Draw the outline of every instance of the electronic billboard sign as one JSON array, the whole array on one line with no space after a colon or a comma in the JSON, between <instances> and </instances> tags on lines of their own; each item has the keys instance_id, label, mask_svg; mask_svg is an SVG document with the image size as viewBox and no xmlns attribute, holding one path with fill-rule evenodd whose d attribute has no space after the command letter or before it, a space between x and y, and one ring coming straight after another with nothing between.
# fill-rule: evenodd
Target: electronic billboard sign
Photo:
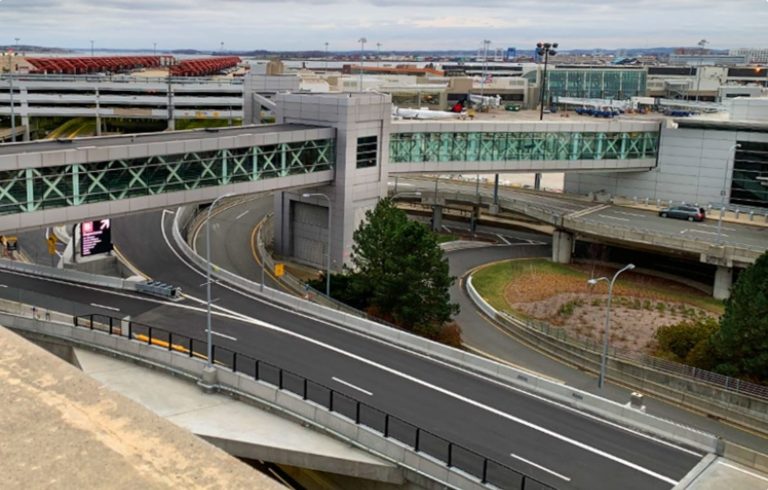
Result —
<instances>
[{"instance_id":1,"label":"electronic billboard sign","mask_svg":"<svg viewBox=\"0 0 768 490\"><path fill-rule=\"evenodd\" d=\"M100 254L112 252L113 247L111 239L111 219L103 219L101 220L89 221L81 223L80 228L80 234L81 256L85 257Z\"/></svg>"}]
</instances>

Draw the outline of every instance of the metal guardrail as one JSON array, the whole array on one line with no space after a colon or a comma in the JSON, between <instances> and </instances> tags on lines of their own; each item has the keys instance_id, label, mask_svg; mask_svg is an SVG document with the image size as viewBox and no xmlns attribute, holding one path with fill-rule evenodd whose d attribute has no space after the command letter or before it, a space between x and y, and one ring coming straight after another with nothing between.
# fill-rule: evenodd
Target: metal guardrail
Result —
<instances>
[{"instance_id":1,"label":"metal guardrail","mask_svg":"<svg viewBox=\"0 0 768 490\"><path fill-rule=\"evenodd\" d=\"M383 437L393 439L444 464L449 468L454 468L473 476L485 484L493 485L500 488L538 489L555 489L511 467L449 440L398 417L390 414L308 378L257 358L213 344L211 348L212 362L216 365L247 376L298 396L307 401L380 433ZM207 351L207 343L203 340L135 322L100 314L73 316L73 326L125 337L181 355L204 358Z\"/></svg>"},{"instance_id":2,"label":"metal guardrail","mask_svg":"<svg viewBox=\"0 0 768 490\"><path fill-rule=\"evenodd\" d=\"M768 386L757 384L709 371L627 349L609 346L608 351L609 357L631 361L656 370L705 382L727 391L768 400ZM526 328L540 332L561 342L568 343L597 354L602 351L602 342L588 337L572 334L563 328L554 326L546 322L538 321L523 320L504 312L495 312L500 316L511 322L522 325Z\"/></svg>"}]
</instances>

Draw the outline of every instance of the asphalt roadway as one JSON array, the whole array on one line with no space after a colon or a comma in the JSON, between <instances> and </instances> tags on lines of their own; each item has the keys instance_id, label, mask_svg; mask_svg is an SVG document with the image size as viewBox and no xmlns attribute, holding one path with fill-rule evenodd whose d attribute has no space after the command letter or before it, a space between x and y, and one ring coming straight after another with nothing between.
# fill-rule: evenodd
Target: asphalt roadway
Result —
<instances>
[{"instance_id":1,"label":"asphalt roadway","mask_svg":"<svg viewBox=\"0 0 768 490\"><path fill-rule=\"evenodd\" d=\"M600 488L635 489L670 488L696 464L702 455L611 425L515 389L303 315L265 303L248 293L216 283L213 288L217 313L213 327L215 344L243 352L328 386L486 456L520 470L556 488ZM185 263L169 240L171 213L165 212L131 216L115 220L113 237L125 255L140 270L158 280L180 285L191 298L176 304L149 298L5 273L0 278L0 296L12 298L32 297L38 306L74 312L101 312L160 327L176 333L203 338L205 323L204 309L199 299L203 297L204 274ZM226 309L233 314L222 315Z\"/></svg>"},{"instance_id":2,"label":"asphalt roadway","mask_svg":"<svg viewBox=\"0 0 768 490\"><path fill-rule=\"evenodd\" d=\"M498 239L500 244L447 252L451 274L460 279L451 289L451 299L462 308L455 319L462 329L462 338L466 347L477 353L591 393L606 397L620 403L627 403L632 390L610 383L602 390L597 389L596 377L558 362L522 343L480 313L466 294L463 281L468 273L479 266L501 260L541 257L551 257L551 236L529 232L480 225L476 228L479 233ZM229 271L259 282L260 272L251 243L254 227L261 218L272 210L272 200L261 198L211 214L211 242L218 245L212 248L212 262ZM705 416L693 413L657 399L646 396L645 400L648 413L694 427L748 447L765 451L768 443L765 439ZM469 233L468 223L443 219L448 232ZM197 235L196 248L201 255L205 254L205 225ZM276 287L274 279L267 274L267 284ZM555 204L570 206L568 202ZM417 221L429 219L416 217Z\"/></svg>"}]
</instances>

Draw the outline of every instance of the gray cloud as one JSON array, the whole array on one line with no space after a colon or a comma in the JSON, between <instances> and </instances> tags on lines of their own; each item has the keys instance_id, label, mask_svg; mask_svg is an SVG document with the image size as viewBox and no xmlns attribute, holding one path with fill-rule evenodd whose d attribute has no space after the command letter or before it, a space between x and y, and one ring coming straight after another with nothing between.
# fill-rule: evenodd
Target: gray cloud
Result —
<instances>
[{"instance_id":1,"label":"gray cloud","mask_svg":"<svg viewBox=\"0 0 768 490\"><path fill-rule=\"evenodd\" d=\"M222 41L231 49L313 49L328 41L333 49L355 49L360 35L384 43L385 49L476 49L484 38L491 39L495 46L530 46L543 37L560 41L564 48L619 47L671 45L694 45L701 38L709 39L712 47L736 47L768 42L763 27L768 24L768 3L762 0L552 0L546 2L526 0L290 0L3 0L0 5L0 44L10 44L14 37L21 37L22 43L68 47L87 47L89 39L95 39L97 46L120 48L146 48L156 42L165 48L189 48L214 49Z\"/></svg>"}]
</instances>

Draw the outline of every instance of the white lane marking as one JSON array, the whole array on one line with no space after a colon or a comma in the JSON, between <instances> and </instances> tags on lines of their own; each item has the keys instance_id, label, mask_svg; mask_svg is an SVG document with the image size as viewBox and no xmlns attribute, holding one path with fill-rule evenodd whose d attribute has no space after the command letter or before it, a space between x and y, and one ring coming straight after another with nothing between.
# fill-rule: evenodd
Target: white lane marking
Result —
<instances>
[{"instance_id":1,"label":"white lane marking","mask_svg":"<svg viewBox=\"0 0 768 490\"><path fill-rule=\"evenodd\" d=\"M446 233L451 233L451 232L450 228L446 225L441 226Z\"/></svg>"},{"instance_id":2,"label":"white lane marking","mask_svg":"<svg viewBox=\"0 0 768 490\"><path fill-rule=\"evenodd\" d=\"M556 439L620 464L673 485L679 482L634 463L628 461L586 444L501 411L441 387L432 384L405 373L336 347L300 334L233 311L223 307L216 307L222 311L239 318L244 322L255 325L296 338L359 362L365 364L450 397L462 402L537 431ZM162 233L167 245L178 259L194 272L202 276L201 272L191 265L187 260L183 259L169 241L163 224L161 221ZM259 298L245 294L238 290L222 284L221 286L239 294L255 299ZM189 298L202 302L202 300L184 295ZM318 321L314 318L300 315L313 320Z\"/></svg>"},{"instance_id":3,"label":"white lane marking","mask_svg":"<svg viewBox=\"0 0 768 490\"><path fill-rule=\"evenodd\" d=\"M617 216L604 215L600 214L602 215L597 215L597 217L608 219L611 219L619 221L626 222L630 221L630 219L626 218L617 217Z\"/></svg>"},{"instance_id":4,"label":"white lane marking","mask_svg":"<svg viewBox=\"0 0 768 490\"><path fill-rule=\"evenodd\" d=\"M639 217L643 218L649 216L645 214L644 214L628 212L624 211L611 211L615 214L617 214L634 217Z\"/></svg>"},{"instance_id":5,"label":"white lane marking","mask_svg":"<svg viewBox=\"0 0 768 490\"><path fill-rule=\"evenodd\" d=\"M516 455L514 453L510 453L511 457L521 461L529 465L539 469L559 478L567 482L571 482L571 478L567 477L563 475L531 461Z\"/></svg>"},{"instance_id":6,"label":"white lane marking","mask_svg":"<svg viewBox=\"0 0 768 490\"><path fill-rule=\"evenodd\" d=\"M232 341L237 341L237 338L232 336L228 335L212 330L211 333L213 335L219 336L220 337L225 338Z\"/></svg>"},{"instance_id":7,"label":"white lane marking","mask_svg":"<svg viewBox=\"0 0 768 490\"><path fill-rule=\"evenodd\" d=\"M700 230L692 229L686 229L680 231L680 234L690 233L694 233L717 236L718 234L719 233ZM726 238L730 235L720 233L720 236Z\"/></svg>"},{"instance_id":8,"label":"white lane marking","mask_svg":"<svg viewBox=\"0 0 768 490\"><path fill-rule=\"evenodd\" d=\"M120 309L115 307L97 304L98 303L90 303L90 306L118 312L120 311Z\"/></svg>"},{"instance_id":9,"label":"white lane marking","mask_svg":"<svg viewBox=\"0 0 768 490\"><path fill-rule=\"evenodd\" d=\"M250 212L250 209L248 209L238 215L235 219L236 220L238 220L246 215Z\"/></svg>"},{"instance_id":10,"label":"white lane marking","mask_svg":"<svg viewBox=\"0 0 768 490\"><path fill-rule=\"evenodd\" d=\"M337 382L338 383L349 387L360 392L369 396L373 396L373 393L369 391L363 389L351 383L345 381L336 377L332 377L332 380Z\"/></svg>"},{"instance_id":11,"label":"white lane marking","mask_svg":"<svg viewBox=\"0 0 768 490\"><path fill-rule=\"evenodd\" d=\"M8 286L4 284L0 284L0 288L7 288Z\"/></svg>"},{"instance_id":12,"label":"white lane marking","mask_svg":"<svg viewBox=\"0 0 768 490\"><path fill-rule=\"evenodd\" d=\"M507 238L500 234L496 234L497 237L502 240L505 244L510 245L511 243Z\"/></svg>"},{"instance_id":13,"label":"white lane marking","mask_svg":"<svg viewBox=\"0 0 768 490\"><path fill-rule=\"evenodd\" d=\"M721 460L717 462L719 464L727 467L744 473L754 477L760 479L767 481L768 481L768 478L765 477L759 474L751 472L746 470L727 463Z\"/></svg>"}]
</instances>

